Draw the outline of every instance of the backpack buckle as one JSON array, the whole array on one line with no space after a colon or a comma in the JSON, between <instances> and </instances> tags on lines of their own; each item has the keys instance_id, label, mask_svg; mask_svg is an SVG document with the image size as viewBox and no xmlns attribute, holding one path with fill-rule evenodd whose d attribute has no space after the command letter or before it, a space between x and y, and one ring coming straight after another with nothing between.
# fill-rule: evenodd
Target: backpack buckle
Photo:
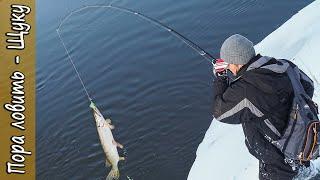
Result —
<instances>
[{"instance_id":1,"label":"backpack buckle","mask_svg":"<svg viewBox=\"0 0 320 180\"><path fill-rule=\"evenodd\" d=\"M313 102L315 107L316 113L319 114L318 104L315 102Z\"/></svg>"}]
</instances>

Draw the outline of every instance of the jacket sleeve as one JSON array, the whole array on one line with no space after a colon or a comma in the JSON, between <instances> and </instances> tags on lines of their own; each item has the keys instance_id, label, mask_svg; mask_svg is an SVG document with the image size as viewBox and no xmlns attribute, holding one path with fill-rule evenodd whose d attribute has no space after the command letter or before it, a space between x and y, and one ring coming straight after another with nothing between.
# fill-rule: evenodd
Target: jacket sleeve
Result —
<instances>
[{"instance_id":1,"label":"jacket sleeve","mask_svg":"<svg viewBox=\"0 0 320 180\"><path fill-rule=\"evenodd\" d=\"M244 120L246 119L246 114L249 113L248 108L245 108L249 101L246 98L246 91L245 84L239 80L236 82L228 86L228 84L226 80L220 79L215 79L213 85L214 83L213 92L213 116L219 121L230 124L239 124Z\"/></svg>"},{"instance_id":2,"label":"jacket sleeve","mask_svg":"<svg viewBox=\"0 0 320 180\"><path fill-rule=\"evenodd\" d=\"M301 70L300 71L300 81L303 87L310 98L312 98L314 93L314 85L312 80Z\"/></svg>"}]
</instances>

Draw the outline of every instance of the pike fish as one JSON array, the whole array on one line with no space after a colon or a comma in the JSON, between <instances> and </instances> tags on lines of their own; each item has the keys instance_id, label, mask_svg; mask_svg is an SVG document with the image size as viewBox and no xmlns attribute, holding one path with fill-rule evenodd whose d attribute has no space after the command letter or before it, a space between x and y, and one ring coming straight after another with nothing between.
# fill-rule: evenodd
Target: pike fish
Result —
<instances>
[{"instance_id":1,"label":"pike fish","mask_svg":"<svg viewBox=\"0 0 320 180\"><path fill-rule=\"evenodd\" d=\"M114 127L111 123L111 119L105 119L93 102L91 102L90 107L93 111L94 116L99 137L102 146L106 156L106 161L105 163L107 167L111 167L111 170L108 175L106 179L107 180L118 180L120 176L119 170L118 167L118 162L121 160L125 160L125 158L124 157L120 157L118 153L117 147L122 148L123 148L123 145L115 141L111 130L115 128Z\"/></svg>"}]
</instances>

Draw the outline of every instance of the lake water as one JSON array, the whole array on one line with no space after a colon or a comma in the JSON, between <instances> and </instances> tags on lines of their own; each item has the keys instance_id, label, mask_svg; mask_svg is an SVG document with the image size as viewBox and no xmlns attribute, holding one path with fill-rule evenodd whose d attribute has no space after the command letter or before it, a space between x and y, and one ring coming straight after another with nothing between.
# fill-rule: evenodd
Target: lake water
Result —
<instances>
[{"instance_id":1,"label":"lake water","mask_svg":"<svg viewBox=\"0 0 320 180\"><path fill-rule=\"evenodd\" d=\"M204 59L174 36L154 25L136 16L104 8L90 8L74 14L66 20L60 30L63 39L91 96L104 115L111 118L116 128L113 132L116 140L125 145L125 150L120 150L121 155L125 154L127 160L119 164L122 179L129 177L135 180L185 180L195 158L196 150L212 120L211 110L212 102L212 66ZM88 5L107 5L110 1L86 0L59 0L53 1L43 0L37 2L37 147L37 178L43 180L60 179L104 179L109 171L104 165L105 156L101 146L88 100L60 42L56 31L62 19L72 11ZM218 57L221 44L225 38L235 33L243 34L255 43L259 42L293 15L312 1L293 0L289 1L267 0L204 0L172 1L166 0L158 1L142 0L138 1L118 0L112 4L135 10L158 20L179 32L216 57Z\"/></svg>"}]
</instances>

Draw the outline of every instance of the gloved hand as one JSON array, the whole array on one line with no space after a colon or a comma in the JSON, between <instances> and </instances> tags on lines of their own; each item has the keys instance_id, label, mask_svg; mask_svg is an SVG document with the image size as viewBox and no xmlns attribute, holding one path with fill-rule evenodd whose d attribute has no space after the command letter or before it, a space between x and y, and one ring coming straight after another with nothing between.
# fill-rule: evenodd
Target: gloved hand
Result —
<instances>
[{"instance_id":1,"label":"gloved hand","mask_svg":"<svg viewBox=\"0 0 320 180\"><path fill-rule=\"evenodd\" d=\"M227 69L228 63L225 62L221 59L217 59L215 65L214 63L213 72L216 77L227 77Z\"/></svg>"}]
</instances>

